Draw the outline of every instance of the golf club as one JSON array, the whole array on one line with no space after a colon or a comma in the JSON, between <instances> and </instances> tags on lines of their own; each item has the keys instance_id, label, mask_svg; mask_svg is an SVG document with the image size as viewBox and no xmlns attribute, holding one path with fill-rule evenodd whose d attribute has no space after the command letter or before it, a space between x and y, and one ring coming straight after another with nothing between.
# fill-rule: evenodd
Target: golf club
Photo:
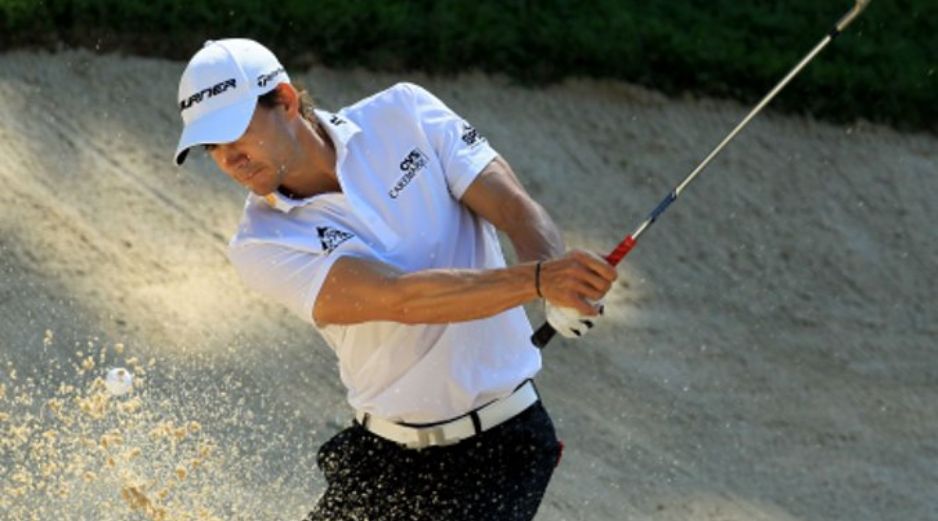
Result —
<instances>
[{"instance_id":1,"label":"golf club","mask_svg":"<svg viewBox=\"0 0 938 521\"><path fill-rule=\"evenodd\" d=\"M635 246L639 238L680 195L683 191L765 106L812 60L858 16L869 4L871 0L857 0L853 8L840 19L826 36L798 63L721 142L685 179L666 196L633 233L629 235L611 252L604 258L613 266L617 265ZM550 324L545 322L531 337L532 344L539 348L545 347L557 332Z\"/></svg>"}]
</instances>

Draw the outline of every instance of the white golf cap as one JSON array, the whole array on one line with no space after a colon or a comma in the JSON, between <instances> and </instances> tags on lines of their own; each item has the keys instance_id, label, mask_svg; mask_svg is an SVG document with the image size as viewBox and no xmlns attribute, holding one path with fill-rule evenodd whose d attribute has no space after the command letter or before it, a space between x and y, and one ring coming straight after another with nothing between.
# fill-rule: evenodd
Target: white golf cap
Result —
<instances>
[{"instance_id":1,"label":"white golf cap","mask_svg":"<svg viewBox=\"0 0 938 521\"><path fill-rule=\"evenodd\" d=\"M253 115L259 96L273 90L279 83L289 83L289 78L283 67L272 52L257 42L247 39L225 39L208 42L190 60L181 78L178 92L179 106L184 124L184 128L175 153L175 164L182 165L190 148L197 145L227 143L237 140L245 131Z\"/></svg>"}]
</instances>

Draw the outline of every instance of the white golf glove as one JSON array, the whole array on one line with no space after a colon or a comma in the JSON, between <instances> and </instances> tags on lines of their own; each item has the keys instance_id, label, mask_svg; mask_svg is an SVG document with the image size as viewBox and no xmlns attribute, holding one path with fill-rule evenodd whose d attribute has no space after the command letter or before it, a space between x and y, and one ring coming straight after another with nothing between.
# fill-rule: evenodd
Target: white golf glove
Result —
<instances>
[{"instance_id":1,"label":"white golf glove","mask_svg":"<svg viewBox=\"0 0 938 521\"><path fill-rule=\"evenodd\" d=\"M574 308L554 306L545 300L545 313L547 322L560 334L567 338L577 338L586 334L603 315L604 307L600 305L600 314L597 316L590 316L582 315Z\"/></svg>"}]
</instances>

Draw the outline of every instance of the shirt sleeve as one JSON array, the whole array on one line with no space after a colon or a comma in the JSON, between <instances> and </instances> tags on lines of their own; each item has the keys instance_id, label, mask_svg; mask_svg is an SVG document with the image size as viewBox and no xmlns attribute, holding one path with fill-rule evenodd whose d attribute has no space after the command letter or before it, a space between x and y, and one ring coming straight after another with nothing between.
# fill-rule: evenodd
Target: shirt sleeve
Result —
<instances>
[{"instance_id":1,"label":"shirt sleeve","mask_svg":"<svg viewBox=\"0 0 938 521\"><path fill-rule=\"evenodd\" d=\"M478 175L498 154L472 125L458 115L432 94L418 85L410 84L402 85L412 93L415 113L418 122L441 163L450 191L456 199L460 199L471 183Z\"/></svg>"},{"instance_id":2,"label":"shirt sleeve","mask_svg":"<svg viewBox=\"0 0 938 521\"><path fill-rule=\"evenodd\" d=\"M229 259L246 286L283 305L303 320L316 326L312 314L315 303L326 277L336 261L345 256L360 255L354 239L347 241L330 252L318 253L306 251L279 244L259 241L255 242L247 242L231 246L228 253Z\"/></svg>"}]
</instances>

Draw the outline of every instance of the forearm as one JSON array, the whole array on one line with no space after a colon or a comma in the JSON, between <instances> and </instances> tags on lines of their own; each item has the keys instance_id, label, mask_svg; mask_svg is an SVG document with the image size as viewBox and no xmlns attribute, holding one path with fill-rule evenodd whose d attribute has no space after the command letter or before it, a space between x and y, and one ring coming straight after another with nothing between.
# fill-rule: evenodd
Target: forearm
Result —
<instances>
[{"instance_id":1,"label":"forearm","mask_svg":"<svg viewBox=\"0 0 938 521\"><path fill-rule=\"evenodd\" d=\"M476 214L486 219L507 235L515 250L520 262L541 260L558 257L565 252L565 246L559 230L545 209L529 196L506 161L500 156L489 163L463 195L462 202Z\"/></svg>"},{"instance_id":2,"label":"forearm","mask_svg":"<svg viewBox=\"0 0 938 521\"><path fill-rule=\"evenodd\" d=\"M397 275L383 294L384 301L382 305L390 315L389 320L410 324L444 323L466 321L489 317L537 298L534 280L534 263L525 263L501 269L474 270L437 269Z\"/></svg>"},{"instance_id":3,"label":"forearm","mask_svg":"<svg viewBox=\"0 0 938 521\"><path fill-rule=\"evenodd\" d=\"M486 318L538 298L535 282L535 263L529 261L505 268L484 270L462 269L436 269L405 273L390 265L373 260L349 256L337 259L325 280L314 305L313 319L321 328L331 324L345 325L376 321L390 321L408 324L448 323ZM541 274L541 289L545 298L570 307L583 307L583 314L590 314L591 307L584 299L598 300L607 292L616 275L614 268L597 256L579 249L543 263Z\"/></svg>"},{"instance_id":4,"label":"forearm","mask_svg":"<svg viewBox=\"0 0 938 521\"><path fill-rule=\"evenodd\" d=\"M558 257L563 254L566 248L560 231L547 212L536 202L530 201L516 217L509 226L505 227L504 231L512 244L519 262L542 260Z\"/></svg>"}]
</instances>

